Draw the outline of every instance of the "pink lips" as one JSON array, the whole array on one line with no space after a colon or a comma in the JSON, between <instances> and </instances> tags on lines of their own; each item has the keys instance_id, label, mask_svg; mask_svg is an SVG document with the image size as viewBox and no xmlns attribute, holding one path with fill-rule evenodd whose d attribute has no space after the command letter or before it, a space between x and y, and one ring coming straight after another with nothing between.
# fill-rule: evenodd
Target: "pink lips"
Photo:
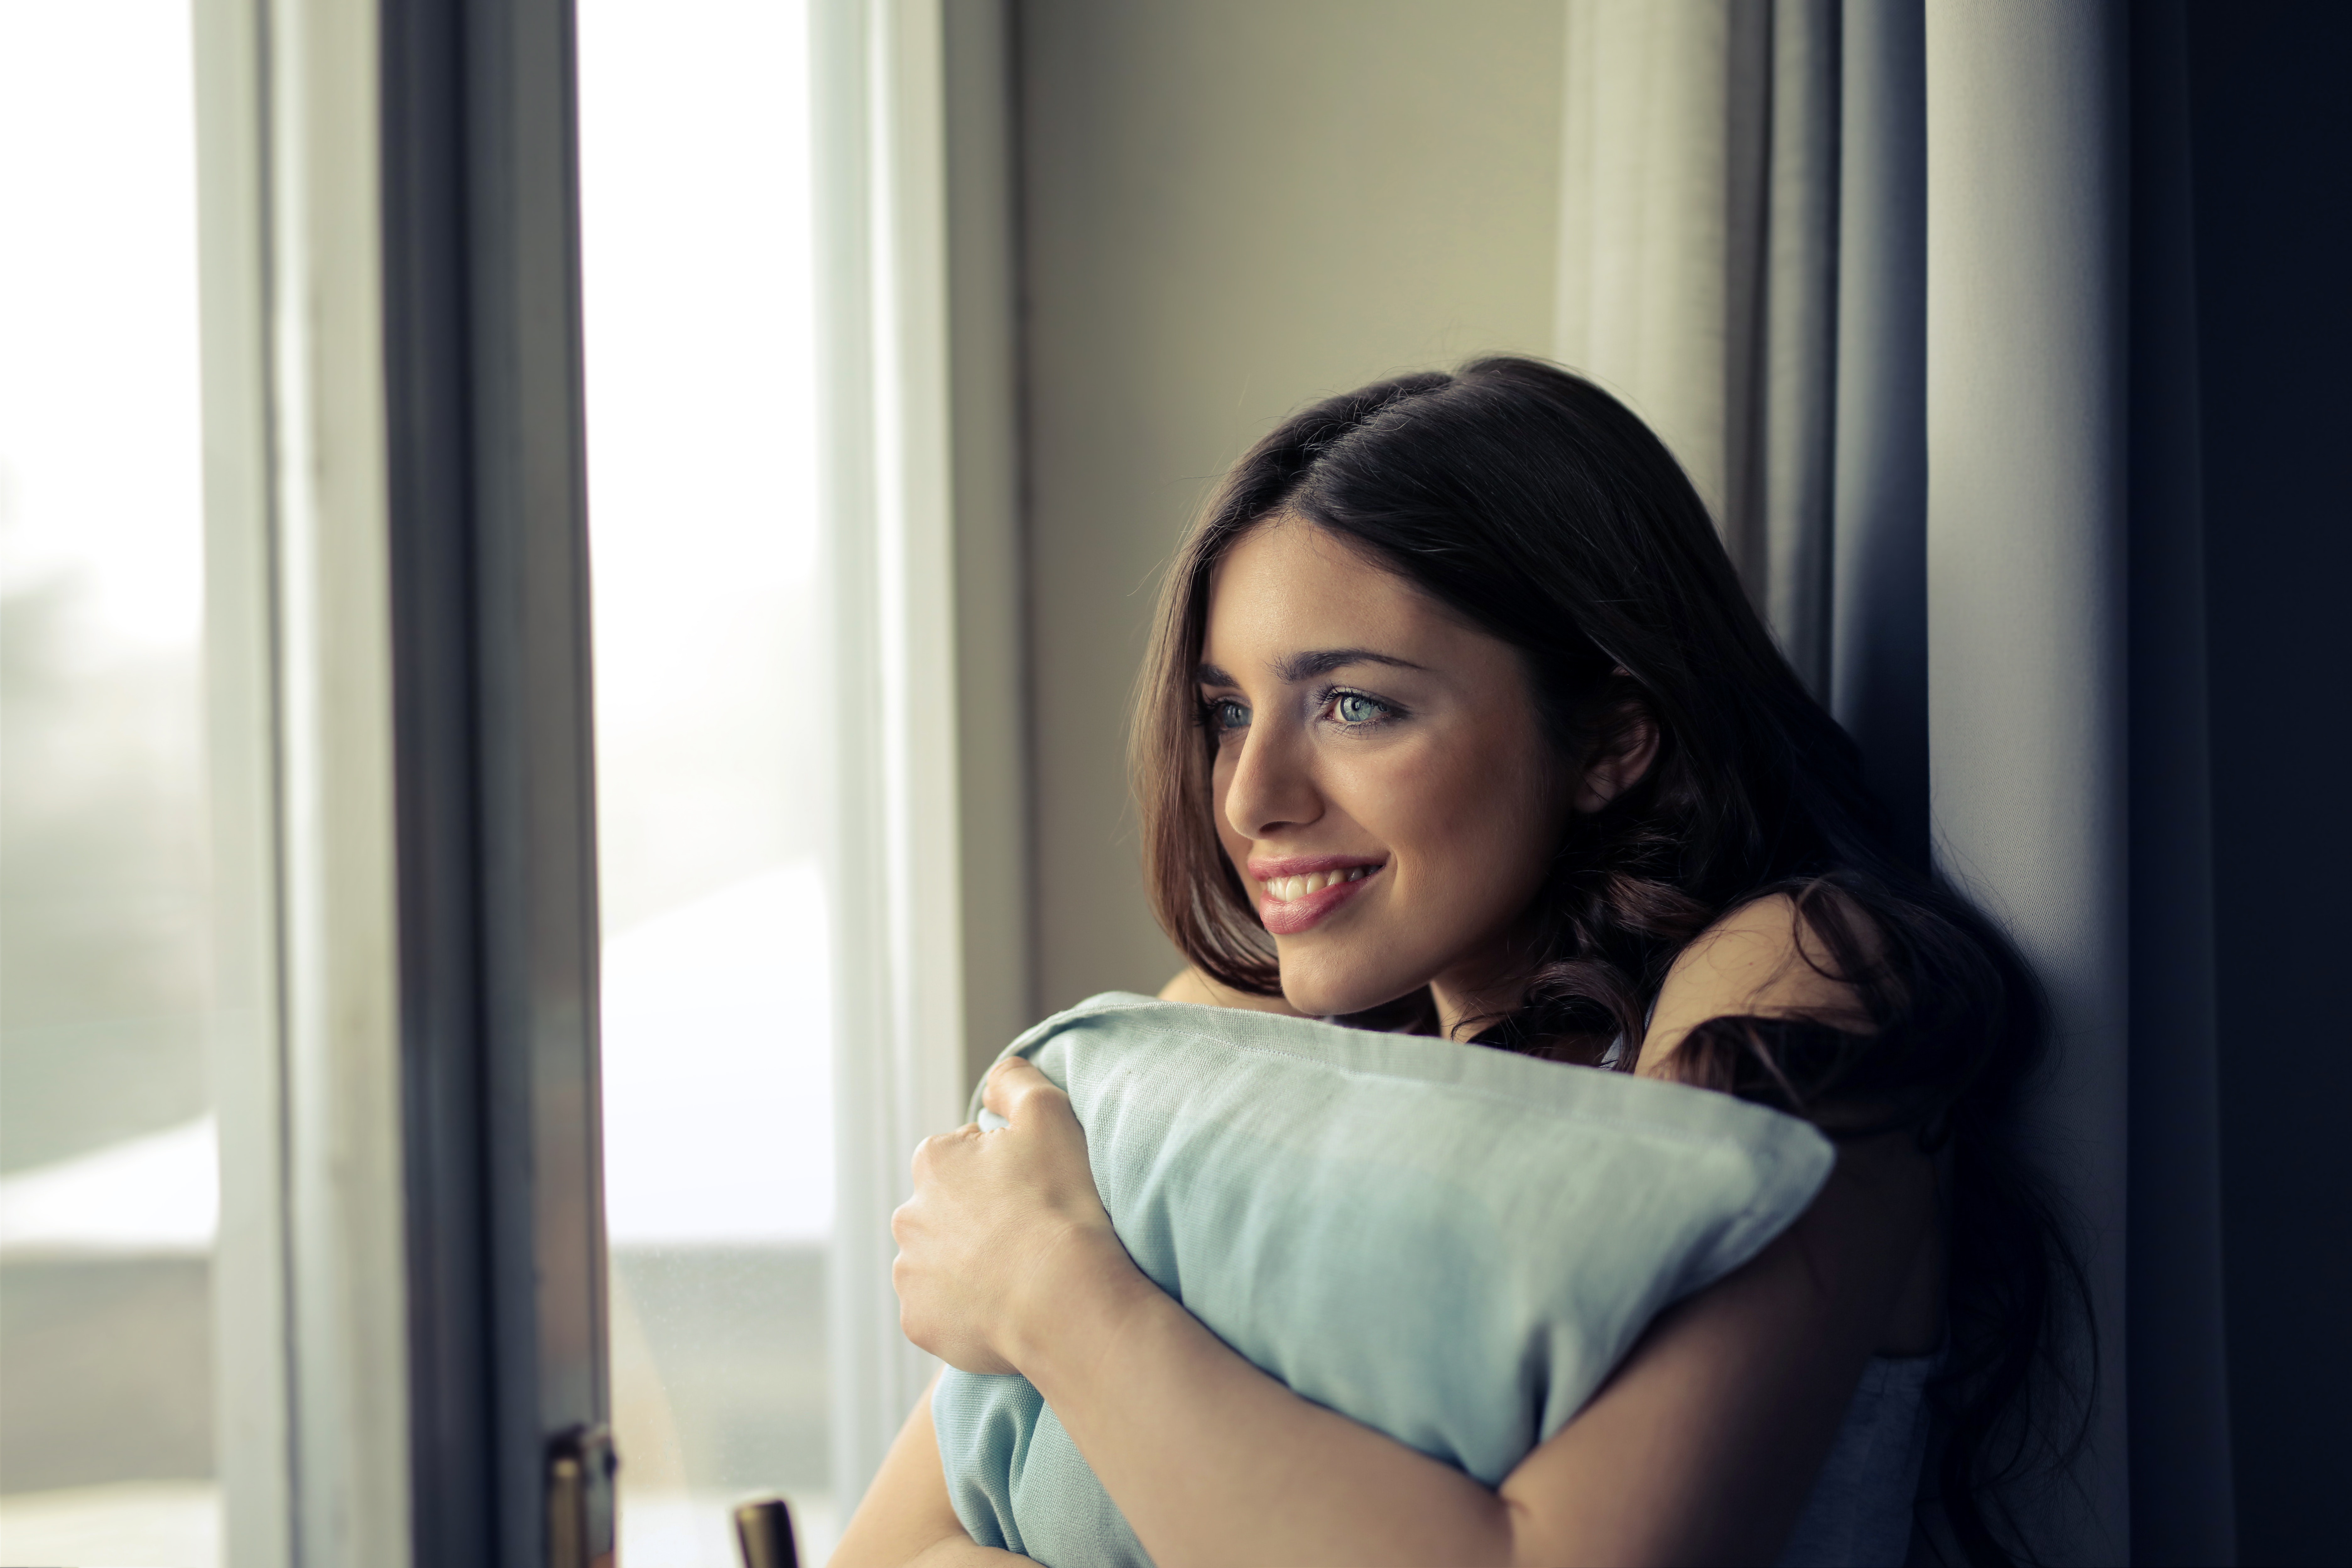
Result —
<instances>
[{"instance_id":1,"label":"pink lips","mask_svg":"<svg viewBox=\"0 0 2352 1568\"><path fill-rule=\"evenodd\" d=\"M1368 873L1357 880L1338 882L1292 900L1280 900L1268 891L1262 894L1258 910L1266 931L1276 936L1295 935L1311 929L1371 883L1386 860L1366 857L1320 856L1249 861L1249 877L1264 884L1280 879L1364 868Z\"/></svg>"}]
</instances>

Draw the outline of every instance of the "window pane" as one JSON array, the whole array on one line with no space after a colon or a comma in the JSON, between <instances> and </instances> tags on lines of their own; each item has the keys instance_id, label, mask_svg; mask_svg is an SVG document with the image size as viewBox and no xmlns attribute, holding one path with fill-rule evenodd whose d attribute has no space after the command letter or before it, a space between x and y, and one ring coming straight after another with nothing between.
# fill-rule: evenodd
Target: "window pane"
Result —
<instances>
[{"instance_id":1,"label":"window pane","mask_svg":"<svg viewBox=\"0 0 2352 1568\"><path fill-rule=\"evenodd\" d=\"M730 1505L755 1494L787 1493L818 1560L830 1540L824 1266L833 1217L827 926L818 855L828 752L817 581L804 15L797 3L702 0L652 7L625 0L583 0L579 18L585 305L604 942L604 1107L622 1560L643 1568L733 1563Z\"/></svg>"},{"instance_id":2,"label":"window pane","mask_svg":"<svg viewBox=\"0 0 2352 1568\"><path fill-rule=\"evenodd\" d=\"M209 974L201 657L203 549L190 15L185 0L123 0L100 7L7 0L0 11L0 1561L194 1564L215 1562L209 1265L217 1190L203 1044Z\"/></svg>"}]
</instances>

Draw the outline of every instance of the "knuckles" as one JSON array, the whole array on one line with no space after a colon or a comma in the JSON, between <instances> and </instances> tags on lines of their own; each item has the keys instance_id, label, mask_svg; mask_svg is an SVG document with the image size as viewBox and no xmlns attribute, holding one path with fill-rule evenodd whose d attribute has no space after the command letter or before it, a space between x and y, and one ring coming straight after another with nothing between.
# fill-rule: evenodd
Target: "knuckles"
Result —
<instances>
[{"instance_id":1,"label":"knuckles","mask_svg":"<svg viewBox=\"0 0 2352 1568\"><path fill-rule=\"evenodd\" d=\"M951 1131L926 1136L916 1147L910 1160L910 1168L919 1179L935 1169L959 1147L969 1143L980 1134L976 1124L967 1124Z\"/></svg>"}]
</instances>

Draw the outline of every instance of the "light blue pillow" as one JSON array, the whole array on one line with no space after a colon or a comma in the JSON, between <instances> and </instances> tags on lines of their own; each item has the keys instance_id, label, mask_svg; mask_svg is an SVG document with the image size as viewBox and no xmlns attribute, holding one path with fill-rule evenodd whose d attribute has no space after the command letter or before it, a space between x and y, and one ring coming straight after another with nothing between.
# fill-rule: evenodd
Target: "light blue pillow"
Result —
<instances>
[{"instance_id":1,"label":"light blue pillow","mask_svg":"<svg viewBox=\"0 0 2352 1568\"><path fill-rule=\"evenodd\" d=\"M1494 1485L1579 1410L1659 1310L1745 1263L1800 1215L1830 1173L1832 1149L1811 1124L1718 1093L1418 1037L1368 1033L1297 1018L1107 994L1043 1023L1008 1047L1070 1092L1105 1207L1137 1265L1235 1351L1300 1394ZM1145 1568L1150 1561L1050 1409L1025 1378L947 1371L931 1405L949 1493L972 1539L1066 1568Z\"/></svg>"}]
</instances>

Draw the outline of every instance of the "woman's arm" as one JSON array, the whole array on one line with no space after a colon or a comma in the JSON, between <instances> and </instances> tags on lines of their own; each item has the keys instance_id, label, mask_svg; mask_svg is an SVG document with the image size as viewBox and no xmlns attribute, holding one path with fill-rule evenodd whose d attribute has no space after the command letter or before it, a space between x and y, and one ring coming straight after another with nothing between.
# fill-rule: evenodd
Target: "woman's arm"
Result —
<instances>
[{"instance_id":1,"label":"woman's arm","mask_svg":"<svg viewBox=\"0 0 2352 1568\"><path fill-rule=\"evenodd\" d=\"M1799 1225L1744 1268L1660 1319L1596 1400L1494 1490L1367 1427L1298 1397L1237 1355L1139 1274L1071 1258L1034 1282L1056 1310L1030 1316L1030 1334L1005 1348L1042 1393L1159 1564L1528 1564L1770 1562L1792 1527L1909 1259L1885 1262L1888 1235L1925 1223L1925 1194L1901 1173L1863 1155L1848 1161Z\"/></svg>"},{"instance_id":2,"label":"woman's arm","mask_svg":"<svg viewBox=\"0 0 2352 1568\"><path fill-rule=\"evenodd\" d=\"M971 1372L1023 1371L1036 1384L1157 1563L1181 1564L1712 1563L1772 1560L1793 1524L1854 1385L1932 1229L1932 1175L1927 1162L1897 1139L1844 1150L1829 1184L1797 1225L1744 1268L1662 1317L1591 1404L1495 1490L1294 1394L1236 1355L1132 1267L1101 1209L1066 1098L1025 1063L1003 1063L991 1078L988 1100L1011 1126L930 1140L918 1156L917 1196L898 1215L902 1321L914 1341ZM1679 1038L1678 1020L1819 1001L1817 975L1731 943L1697 953L1669 980L1651 1046Z\"/></svg>"},{"instance_id":3,"label":"woman's arm","mask_svg":"<svg viewBox=\"0 0 2352 1568\"><path fill-rule=\"evenodd\" d=\"M930 1414L930 1397L928 1389L888 1451L830 1561L831 1568L980 1568L988 1563L1009 1564L1025 1561L1016 1555L975 1544L958 1520L948 1495Z\"/></svg>"}]
</instances>

